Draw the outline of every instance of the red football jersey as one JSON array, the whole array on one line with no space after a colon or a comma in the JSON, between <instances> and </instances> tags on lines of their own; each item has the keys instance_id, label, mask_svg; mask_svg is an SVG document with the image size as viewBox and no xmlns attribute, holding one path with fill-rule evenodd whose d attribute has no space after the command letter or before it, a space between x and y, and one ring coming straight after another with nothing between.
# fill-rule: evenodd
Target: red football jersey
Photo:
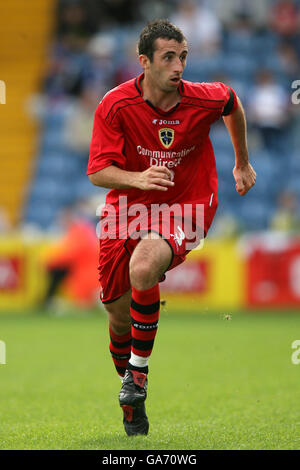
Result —
<instances>
[{"instance_id":1,"label":"red football jersey","mask_svg":"<svg viewBox=\"0 0 300 470\"><path fill-rule=\"evenodd\" d=\"M167 203L171 205L177 203L207 204L216 206L218 201L217 192L218 184L214 152L209 136L210 126L223 115L231 114L237 108L237 98L235 92L229 87L220 82L210 83L194 83L182 79L178 89L181 96L180 102L167 112L153 106L151 102L143 99L140 83L145 75L140 76L122 84L107 93L96 109L87 174L91 174L113 164L127 171L145 171L150 165L164 165L171 170L175 185L166 191L145 191L133 188L127 189L113 189L107 194L106 203L117 207L120 196L127 196L128 205L141 203L146 205Z\"/></svg>"}]
</instances>

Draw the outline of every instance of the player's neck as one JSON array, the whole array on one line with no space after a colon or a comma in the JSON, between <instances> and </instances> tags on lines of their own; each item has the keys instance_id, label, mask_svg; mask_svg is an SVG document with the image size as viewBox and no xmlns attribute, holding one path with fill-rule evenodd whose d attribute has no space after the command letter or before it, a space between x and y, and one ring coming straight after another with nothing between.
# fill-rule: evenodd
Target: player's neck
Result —
<instances>
[{"instance_id":1,"label":"player's neck","mask_svg":"<svg viewBox=\"0 0 300 470\"><path fill-rule=\"evenodd\" d=\"M178 90L174 90L174 92L165 92L153 84L150 80L145 77L140 84L142 91L144 100L151 101L152 105L166 112L173 108L180 100L181 96Z\"/></svg>"}]
</instances>

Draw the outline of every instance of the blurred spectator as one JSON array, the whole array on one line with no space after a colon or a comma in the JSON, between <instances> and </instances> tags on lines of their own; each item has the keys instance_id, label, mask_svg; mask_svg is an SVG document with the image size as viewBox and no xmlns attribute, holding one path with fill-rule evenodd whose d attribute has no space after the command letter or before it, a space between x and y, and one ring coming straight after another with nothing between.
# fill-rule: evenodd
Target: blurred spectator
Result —
<instances>
[{"instance_id":1,"label":"blurred spectator","mask_svg":"<svg viewBox=\"0 0 300 470\"><path fill-rule=\"evenodd\" d=\"M232 19L241 14L246 15L250 18L252 24L257 28L262 28L266 25L266 20L270 6L269 0L225 0L207 0L207 2L214 10L217 16L222 22L226 29L230 30L232 22Z\"/></svg>"},{"instance_id":2,"label":"blurred spectator","mask_svg":"<svg viewBox=\"0 0 300 470\"><path fill-rule=\"evenodd\" d=\"M253 53L253 40L255 33L255 29L250 16L244 12L237 12L232 18L230 29L227 33L227 49L229 49L231 53L246 54L250 60Z\"/></svg>"},{"instance_id":3,"label":"blurred spectator","mask_svg":"<svg viewBox=\"0 0 300 470\"><path fill-rule=\"evenodd\" d=\"M143 22L151 21L157 18L168 18L174 11L176 4L179 0L163 0L165 1L157 0L139 0L139 7L141 18Z\"/></svg>"},{"instance_id":4,"label":"blurred spectator","mask_svg":"<svg viewBox=\"0 0 300 470\"><path fill-rule=\"evenodd\" d=\"M63 288L68 300L78 307L90 307L96 304L97 296L97 292L99 288L97 272L98 246L98 241L95 230L95 226L87 217L82 215L82 211L77 206L65 209L61 212L59 220L64 233L58 242L53 244L43 256L44 265L47 270L49 277L49 285L43 301L43 307L50 308L55 297L61 287Z\"/></svg>"},{"instance_id":5,"label":"blurred spectator","mask_svg":"<svg viewBox=\"0 0 300 470\"><path fill-rule=\"evenodd\" d=\"M216 217L212 230L211 238L231 239L237 236L242 233L242 224L240 220L234 215L224 211Z\"/></svg>"},{"instance_id":6,"label":"blurred spectator","mask_svg":"<svg viewBox=\"0 0 300 470\"><path fill-rule=\"evenodd\" d=\"M125 49L125 52L123 60L120 65L116 68L115 81L116 86L139 75L142 71L138 61L137 54L137 45L136 41L130 41Z\"/></svg>"},{"instance_id":7,"label":"blurred spectator","mask_svg":"<svg viewBox=\"0 0 300 470\"><path fill-rule=\"evenodd\" d=\"M46 94L55 98L60 98L65 95L74 96L78 96L83 88L84 74L88 61L87 54L79 51L72 51L67 48L70 44L66 47L61 43L56 43L49 55L48 65L43 86L44 91Z\"/></svg>"},{"instance_id":8,"label":"blurred spectator","mask_svg":"<svg viewBox=\"0 0 300 470\"><path fill-rule=\"evenodd\" d=\"M291 37L295 35L299 30L299 9L293 0L279 0L270 8L270 26L273 31L282 36Z\"/></svg>"},{"instance_id":9,"label":"blurred spectator","mask_svg":"<svg viewBox=\"0 0 300 470\"><path fill-rule=\"evenodd\" d=\"M287 125L290 120L290 98L281 85L275 81L272 73L267 70L262 70L257 73L256 80L256 84L249 94L248 99L248 116L250 121L255 128L259 130L265 148L275 153L279 153L287 149L283 139L287 136Z\"/></svg>"},{"instance_id":10,"label":"blurred spectator","mask_svg":"<svg viewBox=\"0 0 300 470\"><path fill-rule=\"evenodd\" d=\"M126 25L131 24L140 20L139 10L139 6L140 0L102 0L102 6L104 18L109 22L111 26L116 25ZM106 22L102 21L102 24L104 27Z\"/></svg>"},{"instance_id":11,"label":"blurred spectator","mask_svg":"<svg viewBox=\"0 0 300 470\"><path fill-rule=\"evenodd\" d=\"M112 34L102 34L102 33L94 36L89 42L87 46L86 52L89 58L89 62L87 67L84 72L84 78L86 86L97 86L101 85L105 87L107 92L109 90L114 82L115 70L115 64L114 57L116 50L115 40Z\"/></svg>"},{"instance_id":12,"label":"blurred spectator","mask_svg":"<svg viewBox=\"0 0 300 470\"><path fill-rule=\"evenodd\" d=\"M283 77L285 76L290 86L292 81L296 78L300 77L300 62L298 54L296 49L292 45L287 42L281 42L278 46L276 56L275 54L275 59L278 65L278 69Z\"/></svg>"},{"instance_id":13,"label":"blurred spectator","mask_svg":"<svg viewBox=\"0 0 300 470\"><path fill-rule=\"evenodd\" d=\"M76 43L80 46L85 44L88 37L95 33L97 31L97 27L87 13L86 9L80 1L73 0L72 2L63 3L59 9L57 31L57 36L60 41L64 41Z\"/></svg>"},{"instance_id":14,"label":"blurred spectator","mask_svg":"<svg viewBox=\"0 0 300 470\"><path fill-rule=\"evenodd\" d=\"M171 22L181 28L188 41L190 48L189 55L193 55L195 56L199 54L210 55L214 55L219 51L221 40L221 33L222 31L220 22L212 10L208 9L194 0L186 0L179 3L178 11L170 18Z\"/></svg>"},{"instance_id":15,"label":"blurred spectator","mask_svg":"<svg viewBox=\"0 0 300 470\"><path fill-rule=\"evenodd\" d=\"M300 227L299 206L297 198L295 194L287 191L283 191L279 196L278 201L278 205L274 215L271 221L270 228L275 230L287 232L300 232Z\"/></svg>"},{"instance_id":16,"label":"blurred spectator","mask_svg":"<svg viewBox=\"0 0 300 470\"><path fill-rule=\"evenodd\" d=\"M65 138L66 146L80 155L84 158L88 159L95 110L103 95L99 88L87 87L83 91L79 99L73 104L72 111L68 116L65 125Z\"/></svg>"}]
</instances>

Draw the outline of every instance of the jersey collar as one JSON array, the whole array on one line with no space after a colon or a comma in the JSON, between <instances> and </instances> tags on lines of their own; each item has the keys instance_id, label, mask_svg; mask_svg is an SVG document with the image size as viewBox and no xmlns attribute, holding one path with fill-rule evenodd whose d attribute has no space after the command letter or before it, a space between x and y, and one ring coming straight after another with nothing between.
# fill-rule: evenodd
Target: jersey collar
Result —
<instances>
[{"instance_id":1,"label":"jersey collar","mask_svg":"<svg viewBox=\"0 0 300 470\"><path fill-rule=\"evenodd\" d=\"M164 111L159 108L154 106L149 100L145 100L145 103L148 105L160 114L165 115L167 115L173 112L179 106L180 102L178 103L172 108L168 111ZM140 96L142 96L142 89L140 83L142 79L143 81L144 76L144 72L143 71L135 80L135 86ZM178 87L178 90L181 96L184 96L184 87L182 79Z\"/></svg>"}]
</instances>

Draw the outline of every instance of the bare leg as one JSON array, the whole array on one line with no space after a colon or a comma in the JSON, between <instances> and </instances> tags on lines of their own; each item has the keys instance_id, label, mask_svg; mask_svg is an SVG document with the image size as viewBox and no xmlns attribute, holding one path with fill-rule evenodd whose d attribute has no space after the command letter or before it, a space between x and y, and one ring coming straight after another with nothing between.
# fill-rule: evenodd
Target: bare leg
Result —
<instances>
[{"instance_id":1,"label":"bare leg","mask_svg":"<svg viewBox=\"0 0 300 470\"><path fill-rule=\"evenodd\" d=\"M104 304L106 310L108 314L109 323L113 331L118 335L124 335L130 331L131 320L130 315L131 290L129 290L121 297L113 302L108 304Z\"/></svg>"},{"instance_id":2,"label":"bare leg","mask_svg":"<svg viewBox=\"0 0 300 470\"><path fill-rule=\"evenodd\" d=\"M108 313L110 342L109 347L117 373L122 377L124 376L131 353L131 325L130 310L131 290L130 290L114 302L104 305Z\"/></svg>"},{"instance_id":3,"label":"bare leg","mask_svg":"<svg viewBox=\"0 0 300 470\"><path fill-rule=\"evenodd\" d=\"M138 243L131 257L129 266L130 272L130 280L133 287L139 290L145 290L154 286L168 267L171 261L172 253L170 246L161 237L157 238L157 234L154 234L155 238L150 238L154 236L149 233L145 237L145 238Z\"/></svg>"}]
</instances>

